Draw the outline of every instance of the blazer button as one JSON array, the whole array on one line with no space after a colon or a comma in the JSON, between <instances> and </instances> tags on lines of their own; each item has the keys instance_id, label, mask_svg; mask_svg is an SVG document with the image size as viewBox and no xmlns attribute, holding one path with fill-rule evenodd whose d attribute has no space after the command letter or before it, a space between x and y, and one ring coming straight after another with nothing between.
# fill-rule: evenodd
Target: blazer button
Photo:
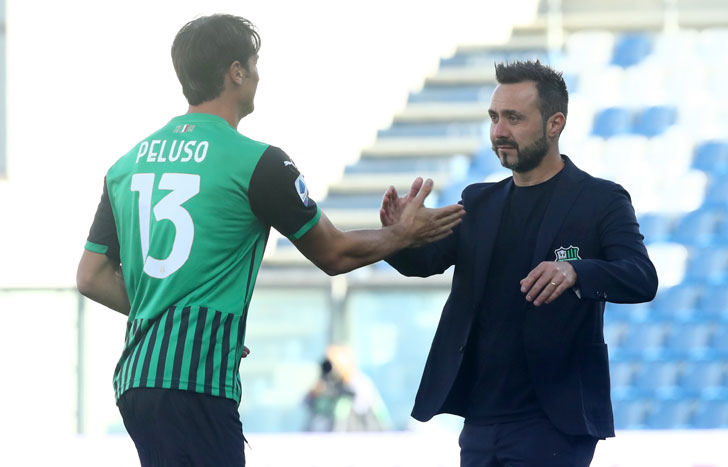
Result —
<instances>
[{"instance_id":1,"label":"blazer button","mask_svg":"<svg viewBox=\"0 0 728 467\"><path fill-rule=\"evenodd\" d=\"M465 348L462 344L458 349L459 353L463 353Z\"/></svg>"}]
</instances>

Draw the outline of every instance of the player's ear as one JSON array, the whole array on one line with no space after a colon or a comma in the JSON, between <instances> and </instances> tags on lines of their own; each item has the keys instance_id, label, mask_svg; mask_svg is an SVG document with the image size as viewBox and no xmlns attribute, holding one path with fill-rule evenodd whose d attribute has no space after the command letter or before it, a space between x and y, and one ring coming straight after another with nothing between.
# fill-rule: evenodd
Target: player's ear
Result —
<instances>
[{"instance_id":1,"label":"player's ear","mask_svg":"<svg viewBox=\"0 0 728 467\"><path fill-rule=\"evenodd\" d=\"M242 84L243 80L248 77L248 72L242 65L239 61L234 61L230 66L228 71L229 77L230 75L231 80L237 84Z\"/></svg>"}]
</instances>

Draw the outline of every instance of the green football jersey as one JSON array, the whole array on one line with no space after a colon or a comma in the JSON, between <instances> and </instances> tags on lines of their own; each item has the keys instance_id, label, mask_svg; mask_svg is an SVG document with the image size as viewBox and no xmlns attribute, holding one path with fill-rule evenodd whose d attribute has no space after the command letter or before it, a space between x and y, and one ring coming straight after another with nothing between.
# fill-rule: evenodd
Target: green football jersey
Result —
<instances>
[{"instance_id":1,"label":"green football jersey","mask_svg":"<svg viewBox=\"0 0 728 467\"><path fill-rule=\"evenodd\" d=\"M106 176L102 197L86 246L88 250L105 254L121 264L131 308L127 325L125 345L114 375L114 385L117 398L131 387L149 387L180 389L240 400L239 364L242 356L247 312L271 225L289 238L298 239L317 223L321 214L315 202L309 198L305 182L295 165L281 149L245 138L220 117L207 114L188 114L172 119L167 125L138 144L111 167Z\"/></svg>"}]
</instances>

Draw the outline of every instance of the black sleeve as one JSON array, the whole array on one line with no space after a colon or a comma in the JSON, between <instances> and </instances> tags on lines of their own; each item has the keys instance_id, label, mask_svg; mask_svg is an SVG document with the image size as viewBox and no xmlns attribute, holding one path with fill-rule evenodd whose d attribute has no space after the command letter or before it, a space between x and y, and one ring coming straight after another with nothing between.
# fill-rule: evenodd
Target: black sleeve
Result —
<instances>
[{"instance_id":1,"label":"black sleeve","mask_svg":"<svg viewBox=\"0 0 728 467\"><path fill-rule=\"evenodd\" d=\"M317 223L320 216L320 212L314 200L309 197L308 190L303 176L285 152L275 146L269 146L261 157L250 179L249 192L249 199L252 212L263 222L275 228L282 234L288 237L298 239Z\"/></svg>"},{"instance_id":2,"label":"black sleeve","mask_svg":"<svg viewBox=\"0 0 728 467\"><path fill-rule=\"evenodd\" d=\"M93 223L91 227L85 248L90 251L105 254L111 259L120 263L120 248L117 233L115 220L109 198L106 180L105 178L102 194Z\"/></svg>"}]
</instances>

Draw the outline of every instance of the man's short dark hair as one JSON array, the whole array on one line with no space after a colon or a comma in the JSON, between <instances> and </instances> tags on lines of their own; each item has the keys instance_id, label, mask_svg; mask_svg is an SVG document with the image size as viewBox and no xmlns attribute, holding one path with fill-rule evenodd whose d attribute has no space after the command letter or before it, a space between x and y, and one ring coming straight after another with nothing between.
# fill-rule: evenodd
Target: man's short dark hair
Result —
<instances>
[{"instance_id":1,"label":"man's short dark hair","mask_svg":"<svg viewBox=\"0 0 728 467\"><path fill-rule=\"evenodd\" d=\"M260 38L253 24L246 19L238 16L220 14L198 18L184 25L177 34L172 45L171 53L174 67L179 80L182 85L183 93L191 106L215 99L222 93L224 86L224 75L234 61L239 61L247 70L249 58L257 53L260 47Z\"/></svg>"},{"instance_id":2,"label":"man's short dark hair","mask_svg":"<svg viewBox=\"0 0 728 467\"><path fill-rule=\"evenodd\" d=\"M546 120L555 113L560 112L567 117L568 105L568 91L561 72L558 72L536 60L537 61L517 61L509 63L499 63L495 65L496 79L500 84L513 84L528 81L535 81L540 101L540 111L545 125Z\"/></svg>"}]
</instances>

